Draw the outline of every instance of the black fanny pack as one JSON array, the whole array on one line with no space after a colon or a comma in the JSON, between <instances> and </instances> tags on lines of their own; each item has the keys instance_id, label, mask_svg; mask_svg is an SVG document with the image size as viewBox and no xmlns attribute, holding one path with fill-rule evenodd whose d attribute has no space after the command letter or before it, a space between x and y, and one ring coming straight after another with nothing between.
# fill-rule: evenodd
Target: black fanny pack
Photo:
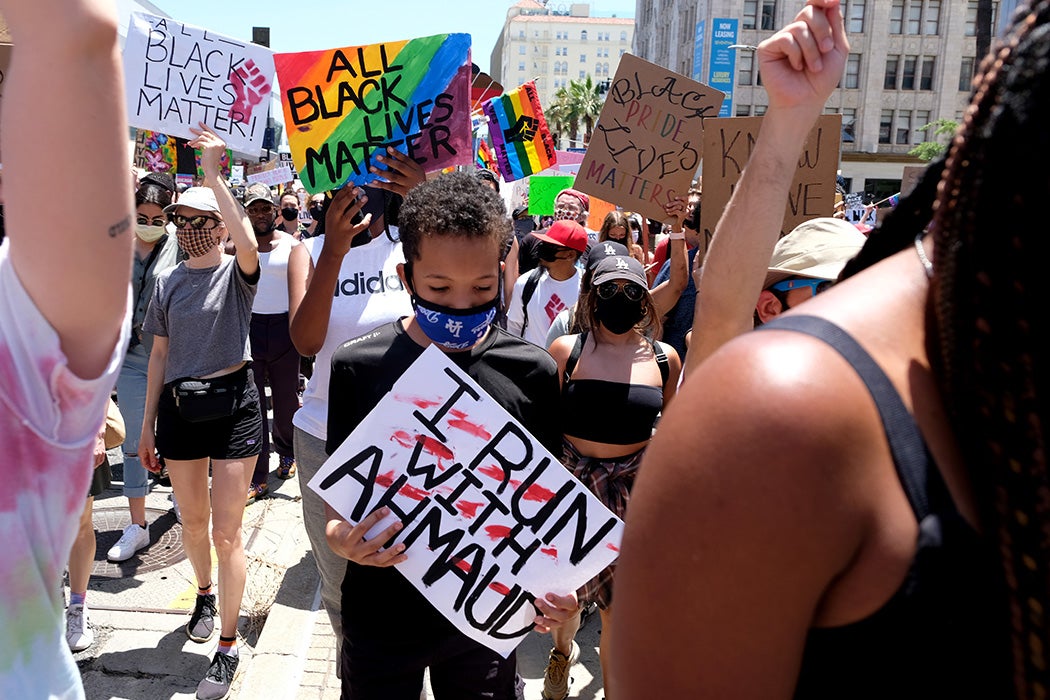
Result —
<instances>
[{"instance_id":1,"label":"black fanny pack","mask_svg":"<svg viewBox=\"0 0 1050 700\"><path fill-rule=\"evenodd\" d=\"M192 378L177 380L171 384L172 390L180 416L185 420L191 422L202 422L231 416L238 409L247 379L247 370L243 369L229 375L208 379L200 379Z\"/></svg>"}]
</instances>

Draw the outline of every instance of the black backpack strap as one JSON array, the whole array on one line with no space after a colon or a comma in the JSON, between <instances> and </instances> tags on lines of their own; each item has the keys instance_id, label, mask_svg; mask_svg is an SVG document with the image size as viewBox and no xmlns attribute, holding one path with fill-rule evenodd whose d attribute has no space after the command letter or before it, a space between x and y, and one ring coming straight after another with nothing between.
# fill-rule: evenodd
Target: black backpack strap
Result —
<instances>
[{"instance_id":1,"label":"black backpack strap","mask_svg":"<svg viewBox=\"0 0 1050 700\"><path fill-rule=\"evenodd\" d=\"M520 337L524 337L529 321L528 308L528 304L536 289L543 271L542 267L535 268L527 279L522 292L523 322Z\"/></svg>"},{"instance_id":2,"label":"black backpack strap","mask_svg":"<svg viewBox=\"0 0 1050 700\"><path fill-rule=\"evenodd\" d=\"M821 317L803 316L783 316L760 326L756 330L792 330L820 339L838 352L854 369L867 387L879 412L898 475L915 515L920 523L930 512L929 491L940 477L936 469L928 469L930 462L926 445L913 416L907 409L893 384L874 360L855 339L838 326Z\"/></svg>"},{"instance_id":3,"label":"black backpack strap","mask_svg":"<svg viewBox=\"0 0 1050 700\"><path fill-rule=\"evenodd\" d=\"M566 362L564 374L564 381L563 386L568 383L573 372L577 364L587 337L587 331L578 334L574 345Z\"/></svg>"},{"instance_id":4,"label":"black backpack strap","mask_svg":"<svg viewBox=\"0 0 1050 700\"><path fill-rule=\"evenodd\" d=\"M650 339L650 343L661 374L663 387L665 386L669 378L669 372L670 372L668 356L661 343Z\"/></svg>"}]
</instances>

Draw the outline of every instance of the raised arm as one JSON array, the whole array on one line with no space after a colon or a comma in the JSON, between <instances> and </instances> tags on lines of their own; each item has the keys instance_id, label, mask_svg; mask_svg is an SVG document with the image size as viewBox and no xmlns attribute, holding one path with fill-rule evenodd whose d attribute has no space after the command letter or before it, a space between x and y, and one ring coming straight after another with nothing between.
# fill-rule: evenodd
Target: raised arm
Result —
<instances>
[{"instance_id":1,"label":"raised arm","mask_svg":"<svg viewBox=\"0 0 1050 700\"><path fill-rule=\"evenodd\" d=\"M0 7L17 46L4 87L0 145L4 168L5 219L12 266L32 300L57 333L71 372L86 379L100 376L110 359L122 327L128 294L134 229L128 132L116 14L112 0L3 0ZM45 183L54 182L56 165L62 173L64 207L75 214L60 221L49 218L40 226L40 213L54 210L53 192ZM77 135L76 157L69 156L68 136Z\"/></svg>"},{"instance_id":2,"label":"raised arm","mask_svg":"<svg viewBox=\"0 0 1050 700\"><path fill-rule=\"evenodd\" d=\"M247 276L252 276L259 268L258 243L252 226L243 207L234 197L222 176L220 166L221 158L226 149L226 143L201 121L199 129L190 129L197 136L187 144L202 151L201 166L204 173L204 186L209 187L215 195L230 241L233 245L240 269Z\"/></svg>"},{"instance_id":3,"label":"raised arm","mask_svg":"<svg viewBox=\"0 0 1050 700\"><path fill-rule=\"evenodd\" d=\"M668 242L669 278L652 289L651 296L661 318L671 311L688 285L688 256L683 223L686 211L686 202L677 197L664 207L672 229Z\"/></svg>"},{"instance_id":4,"label":"raised arm","mask_svg":"<svg viewBox=\"0 0 1050 700\"><path fill-rule=\"evenodd\" d=\"M753 315L772 252L781 230L788 192L806 138L841 76L850 47L844 29L839 0L811 0L793 22L758 46L759 69L769 98L769 108L763 119L758 140L731 198L716 227L700 276L694 316L692 340L684 372L688 373L728 340L753 328Z\"/></svg>"}]
</instances>

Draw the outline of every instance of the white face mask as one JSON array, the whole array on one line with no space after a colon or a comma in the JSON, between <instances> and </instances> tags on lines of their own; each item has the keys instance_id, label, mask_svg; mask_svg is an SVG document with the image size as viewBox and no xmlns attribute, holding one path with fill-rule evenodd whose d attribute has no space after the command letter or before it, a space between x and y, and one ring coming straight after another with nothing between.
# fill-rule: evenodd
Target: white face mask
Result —
<instances>
[{"instance_id":1,"label":"white face mask","mask_svg":"<svg viewBox=\"0 0 1050 700\"><path fill-rule=\"evenodd\" d=\"M165 225L156 226L136 224L136 234L144 243L152 243L157 241L167 233L167 229Z\"/></svg>"}]
</instances>

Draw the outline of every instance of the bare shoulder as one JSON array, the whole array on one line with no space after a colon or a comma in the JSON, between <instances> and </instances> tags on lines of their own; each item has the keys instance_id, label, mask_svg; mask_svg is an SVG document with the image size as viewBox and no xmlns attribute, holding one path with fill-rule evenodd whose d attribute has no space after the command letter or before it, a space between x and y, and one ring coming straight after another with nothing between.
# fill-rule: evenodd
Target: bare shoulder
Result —
<instances>
[{"instance_id":1,"label":"bare shoulder","mask_svg":"<svg viewBox=\"0 0 1050 700\"><path fill-rule=\"evenodd\" d=\"M558 363L559 367L564 367L565 364L579 335L577 334L563 335L555 339L547 350Z\"/></svg>"}]
</instances>

